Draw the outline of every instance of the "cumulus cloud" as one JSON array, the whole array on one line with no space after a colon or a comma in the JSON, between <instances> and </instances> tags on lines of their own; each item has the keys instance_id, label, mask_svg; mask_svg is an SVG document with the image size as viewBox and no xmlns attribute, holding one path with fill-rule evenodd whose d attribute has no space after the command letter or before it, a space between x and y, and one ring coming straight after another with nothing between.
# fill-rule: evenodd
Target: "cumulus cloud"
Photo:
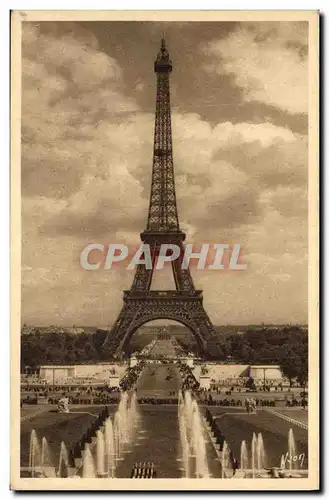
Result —
<instances>
[{"instance_id":1,"label":"cumulus cloud","mask_svg":"<svg viewBox=\"0 0 329 500\"><path fill-rule=\"evenodd\" d=\"M137 103L122 94L120 90L122 83L122 71L114 59L99 51L96 41L93 37L84 44L70 36L57 37L41 34L37 26L29 23L24 23L22 46L23 50L22 71L22 164L23 194L37 194L41 187L45 196L61 198L79 189L83 171L91 164L101 170L109 167L110 157L106 165L98 165L99 150L106 145L98 142L98 148L95 147L97 125L105 120L120 123L120 115L138 109Z\"/></svg>"},{"instance_id":2,"label":"cumulus cloud","mask_svg":"<svg viewBox=\"0 0 329 500\"><path fill-rule=\"evenodd\" d=\"M275 191L279 186L299 186L304 190L307 180L307 143L306 138L287 129L267 123L259 124L237 123L220 123L213 127L208 123L203 121L196 115L174 116L174 129L176 133L175 146L178 199L184 220L190 223L199 223L201 237L205 228L216 234L225 228L239 227L260 221L271 207L264 202L263 193ZM281 191L281 201L289 200L289 191ZM301 210L305 213L305 200L300 200Z\"/></svg>"},{"instance_id":3,"label":"cumulus cloud","mask_svg":"<svg viewBox=\"0 0 329 500\"><path fill-rule=\"evenodd\" d=\"M121 290L129 288L133 275L122 268L109 272L88 272L80 268L79 257L82 247L91 242L122 242L134 245L139 243L139 233L145 228L151 179L154 114L143 112L136 98L125 94L125 72L116 59L102 50L94 36L76 37L72 34L43 33L34 25L25 23L23 34L23 101L22 146L23 314L30 322L112 324L121 305ZM249 271L244 274L195 273L196 285L205 288L205 303L214 322L243 322L253 318L283 318L285 313L275 315L275 306L283 307L284 286L291 286L293 317L303 316L306 280L305 261L307 250L307 138L285 127L272 124L222 121L220 116L215 124L197 114L181 111L173 113L173 140L176 188L181 225L191 242L207 241L241 243ZM238 31L266 51L277 46L278 28L257 30L249 26ZM284 34L286 54L301 50L303 43L302 31L293 30ZM237 36L236 31L218 44L228 44L233 54ZM212 45L207 48L217 69L219 51ZM239 288L239 305L232 315L232 300ZM161 288L167 286L167 270L157 284ZM145 91L139 79L135 85L136 94ZM250 62L256 66L261 63L251 51ZM150 90L149 100L155 98L155 88ZM285 86L291 90L291 82L286 81ZM260 30L264 39L259 44ZM251 289L256 293L251 301ZM265 293L259 300L260 289Z\"/></svg>"},{"instance_id":4,"label":"cumulus cloud","mask_svg":"<svg viewBox=\"0 0 329 500\"><path fill-rule=\"evenodd\" d=\"M213 40L203 47L205 54L216 57L216 60L206 64L205 69L210 72L215 72L219 74L230 74L234 76L236 85L242 89L245 101L258 101L281 108L291 113L307 113L308 107L308 66L307 57L308 35L308 23L302 22L259 23L240 23L238 28L227 37L220 40Z\"/></svg>"}]
</instances>

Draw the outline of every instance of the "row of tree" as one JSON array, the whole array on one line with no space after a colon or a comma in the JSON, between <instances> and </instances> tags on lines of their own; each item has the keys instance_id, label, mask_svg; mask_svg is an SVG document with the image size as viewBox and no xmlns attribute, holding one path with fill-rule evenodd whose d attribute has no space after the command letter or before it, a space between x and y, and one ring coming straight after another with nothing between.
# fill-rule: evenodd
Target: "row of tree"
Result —
<instances>
[{"instance_id":1,"label":"row of tree","mask_svg":"<svg viewBox=\"0 0 329 500\"><path fill-rule=\"evenodd\" d=\"M33 369L41 365L54 364L74 364L104 361L108 359L108 353L105 352L102 346L108 332L103 330L97 330L93 333L86 333L86 332L74 334L65 332L42 333L36 328L32 333L21 336L21 368L23 372L27 366Z\"/></svg>"},{"instance_id":2,"label":"row of tree","mask_svg":"<svg viewBox=\"0 0 329 500\"><path fill-rule=\"evenodd\" d=\"M305 386L308 376L308 333L306 329L298 326L268 327L263 327L246 329L245 333L236 333L220 336L216 348L210 353L213 360L222 361L229 361L233 363L252 364L276 364L280 366L284 376L291 380L296 379L300 385ZM179 339L179 343L187 349L186 341Z\"/></svg>"},{"instance_id":3,"label":"row of tree","mask_svg":"<svg viewBox=\"0 0 329 500\"><path fill-rule=\"evenodd\" d=\"M244 333L236 333L219 336L216 352L211 353L214 360L221 361L228 361L245 364L279 364L284 375L291 379L297 379L302 386L307 381L308 363L308 334L305 329L297 326L285 326L280 328L276 327L263 327L247 329ZM75 334L62 332L43 333L34 328L32 333L21 336L21 362L22 372L28 366L33 369L41 365L52 364L72 364L105 361L109 359L109 353L104 350L103 343L108 332L104 330L97 330L93 332L84 332ZM186 344L181 338L177 340L185 350L191 350L191 345Z\"/></svg>"}]
</instances>

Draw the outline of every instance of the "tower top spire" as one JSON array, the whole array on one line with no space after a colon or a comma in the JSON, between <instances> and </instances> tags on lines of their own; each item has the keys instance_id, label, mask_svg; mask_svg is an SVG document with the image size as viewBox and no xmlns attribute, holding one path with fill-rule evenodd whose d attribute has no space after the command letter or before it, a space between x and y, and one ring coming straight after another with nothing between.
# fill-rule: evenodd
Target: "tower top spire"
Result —
<instances>
[{"instance_id":1,"label":"tower top spire","mask_svg":"<svg viewBox=\"0 0 329 500\"><path fill-rule=\"evenodd\" d=\"M167 49L165 40L164 35L161 39L161 45L160 50L157 55L157 58L155 62L155 72L160 73L164 73L171 72L172 70L172 63L169 57L169 53Z\"/></svg>"}]
</instances>

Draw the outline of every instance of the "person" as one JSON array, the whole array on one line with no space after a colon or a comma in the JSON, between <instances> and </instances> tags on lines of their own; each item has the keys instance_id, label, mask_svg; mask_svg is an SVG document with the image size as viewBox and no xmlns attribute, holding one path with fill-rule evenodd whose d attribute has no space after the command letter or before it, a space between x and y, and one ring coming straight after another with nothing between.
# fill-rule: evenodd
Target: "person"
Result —
<instances>
[{"instance_id":1,"label":"person","mask_svg":"<svg viewBox=\"0 0 329 500\"><path fill-rule=\"evenodd\" d=\"M236 458L233 457L232 463L233 475L235 475L237 470L239 469L239 464Z\"/></svg>"},{"instance_id":2,"label":"person","mask_svg":"<svg viewBox=\"0 0 329 500\"><path fill-rule=\"evenodd\" d=\"M68 406L69 400L69 399L64 392L63 395L63 396L58 402L58 412L63 413L69 413L69 411L70 411Z\"/></svg>"},{"instance_id":3,"label":"person","mask_svg":"<svg viewBox=\"0 0 329 500\"><path fill-rule=\"evenodd\" d=\"M269 474L271 478L280 478L279 469L280 468L274 467L270 469Z\"/></svg>"},{"instance_id":4,"label":"person","mask_svg":"<svg viewBox=\"0 0 329 500\"><path fill-rule=\"evenodd\" d=\"M133 467L131 472L131 476L129 477L134 478L138 477L137 476L137 474L138 468L137 463L135 463Z\"/></svg>"}]
</instances>

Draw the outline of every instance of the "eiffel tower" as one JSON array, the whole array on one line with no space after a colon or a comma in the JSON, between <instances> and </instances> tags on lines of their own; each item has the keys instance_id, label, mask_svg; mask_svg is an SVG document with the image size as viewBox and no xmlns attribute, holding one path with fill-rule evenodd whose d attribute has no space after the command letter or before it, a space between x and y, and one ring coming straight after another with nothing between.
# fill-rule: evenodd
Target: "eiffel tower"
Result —
<instances>
[{"instance_id":1,"label":"eiffel tower","mask_svg":"<svg viewBox=\"0 0 329 500\"><path fill-rule=\"evenodd\" d=\"M169 76L172 70L172 63L163 38L161 47L154 64L154 70L157 76L157 83L153 162L152 181L147 224L147 228L140 236L143 243L149 245L152 258L152 270L141 264L137 265L133 282L130 291L124 291L123 306L119 315L112 329L103 344L110 356L117 357L123 352L134 332L141 326L147 322L158 319L165 319L174 320L183 324L191 330L196 338L200 353L208 356L216 350L216 333L203 305L202 291L195 288L189 269L182 269L181 264L184 248L183 242L187 236L180 230L176 201L172 147L170 92ZM154 267L161 244L174 244L180 247L180 258L172 262L172 269L176 290L164 291L150 291Z\"/></svg>"}]
</instances>

